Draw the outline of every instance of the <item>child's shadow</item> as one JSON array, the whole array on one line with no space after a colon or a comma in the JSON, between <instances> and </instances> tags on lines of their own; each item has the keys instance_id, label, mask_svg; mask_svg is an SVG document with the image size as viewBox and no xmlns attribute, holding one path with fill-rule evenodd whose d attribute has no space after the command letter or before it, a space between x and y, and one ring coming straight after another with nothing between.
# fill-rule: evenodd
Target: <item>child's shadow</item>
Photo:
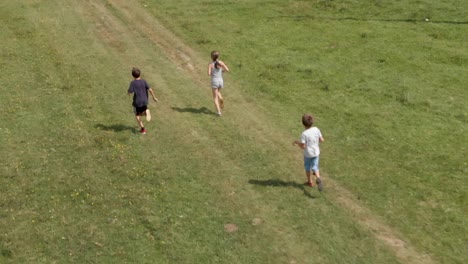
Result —
<instances>
[{"instance_id":1,"label":"child's shadow","mask_svg":"<svg viewBox=\"0 0 468 264\"><path fill-rule=\"evenodd\" d=\"M210 110L205 107L197 108L199 109L190 107L184 108L176 107L172 107L173 110L183 113L190 112L188 113L201 114L208 114L215 115L215 113L214 112Z\"/></svg>"},{"instance_id":2,"label":"child's shadow","mask_svg":"<svg viewBox=\"0 0 468 264\"><path fill-rule=\"evenodd\" d=\"M134 133L136 133L136 131L135 127L124 125L119 124L113 125L96 124L95 127L95 128L107 131L121 132L122 131L129 130L133 132Z\"/></svg>"},{"instance_id":3,"label":"child's shadow","mask_svg":"<svg viewBox=\"0 0 468 264\"><path fill-rule=\"evenodd\" d=\"M294 182L290 181L291 182L287 182L277 179L271 179L269 180L249 180L249 183L263 186L282 187L292 187L297 188L303 191L303 194L309 198L313 199L317 198L316 197L310 194L307 189L307 185Z\"/></svg>"}]
</instances>

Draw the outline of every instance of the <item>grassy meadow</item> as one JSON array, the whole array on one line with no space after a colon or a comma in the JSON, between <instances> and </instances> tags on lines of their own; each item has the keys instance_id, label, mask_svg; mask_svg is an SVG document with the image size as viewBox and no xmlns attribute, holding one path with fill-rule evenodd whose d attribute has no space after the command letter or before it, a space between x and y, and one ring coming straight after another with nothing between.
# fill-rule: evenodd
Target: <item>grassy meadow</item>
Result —
<instances>
[{"instance_id":1,"label":"grassy meadow","mask_svg":"<svg viewBox=\"0 0 468 264\"><path fill-rule=\"evenodd\" d=\"M1 69L0 168L0 263L427 263L467 263L466 247L468 243L467 210L468 35L468 1L379 1L285 1L101 0L65 1L61 0L0 1ZM326 140L322 145L321 168L325 186L323 194L305 185L301 151L290 144L303 132L300 117L305 112L312 113ZM131 110L131 98L126 94L133 66L138 66L161 102L150 104L154 121L147 123L148 135L140 135ZM215 116L206 69L212 49L217 49L232 71L225 75L226 108L222 118Z\"/></svg>"}]
</instances>

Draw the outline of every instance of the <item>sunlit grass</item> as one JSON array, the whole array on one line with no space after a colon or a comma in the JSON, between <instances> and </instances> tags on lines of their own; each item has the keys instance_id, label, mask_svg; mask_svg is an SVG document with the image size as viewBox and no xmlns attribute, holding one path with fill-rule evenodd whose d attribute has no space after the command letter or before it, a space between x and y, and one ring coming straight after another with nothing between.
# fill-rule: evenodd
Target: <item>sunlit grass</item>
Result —
<instances>
[{"instance_id":1,"label":"sunlit grass","mask_svg":"<svg viewBox=\"0 0 468 264\"><path fill-rule=\"evenodd\" d=\"M305 111L314 114L326 139L321 166L324 174L351 191L378 216L405 235L411 244L440 262L463 263L466 258L462 252L467 229L463 226L466 192L463 188L467 165L464 160L466 136L466 72L467 54L461 8L426 0L418 4L351 1L269 1L258 8L258 1L227 1L205 5L191 1L147 1L147 9L202 55L218 48L232 71L226 78L226 115L221 119L209 113L212 106L207 79L206 93L156 46L114 9L106 13L80 2L52 1L45 3L32 1L2 2L0 6L2 49L0 140L0 204L0 261L15 263L86 262L181 263L398 263L397 257L328 197L338 195L304 187L300 153L288 145L301 131L300 117ZM138 135L126 91L131 77L128 70L138 65L162 102L152 106L154 121L148 125L149 135ZM237 231L230 233L224 228L228 223L237 226ZM432 24L421 20L429 14Z\"/></svg>"}]
</instances>

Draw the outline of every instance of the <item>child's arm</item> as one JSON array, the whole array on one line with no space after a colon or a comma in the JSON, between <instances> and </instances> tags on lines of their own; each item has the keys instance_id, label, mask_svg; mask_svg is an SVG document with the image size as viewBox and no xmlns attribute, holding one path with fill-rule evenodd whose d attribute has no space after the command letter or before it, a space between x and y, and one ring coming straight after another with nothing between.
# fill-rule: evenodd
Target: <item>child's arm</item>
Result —
<instances>
[{"instance_id":1,"label":"child's arm","mask_svg":"<svg viewBox=\"0 0 468 264\"><path fill-rule=\"evenodd\" d=\"M324 142L324 139L321 135L319 139L320 142Z\"/></svg>"},{"instance_id":2,"label":"child's arm","mask_svg":"<svg viewBox=\"0 0 468 264\"><path fill-rule=\"evenodd\" d=\"M218 62L219 64L223 69L225 71L229 72L229 68L227 66L224 62L219 60Z\"/></svg>"},{"instance_id":3,"label":"child's arm","mask_svg":"<svg viewBox=\"0 0 468 264\"><path fill-rule=\"evenodd\" d=\"M297 145L299 148L304 149L305 149L306 145L298 140L295 140L293 143L293 145Z\"/></svg>"},{"instance_id":4,"label":"child's arm","mask_svg":"<svg viewBox=\"0 0 468 264\"><path fill-rule=\"evenodd\" d=\"M157 102L158 102L158 100L155 96L155 94L152 88L150 88L148 89L153 98L154 101Z\"/></svg>"},{"instance_id":5,"label":"child's arm","mask_svg":"<svg viewBox=\"0 0 468 264\"><path fill-rule=\"evenodd\" d=\"M208 75L211 76L212 66L211 62L208 66Z\"/></svg>"}]
</instances>

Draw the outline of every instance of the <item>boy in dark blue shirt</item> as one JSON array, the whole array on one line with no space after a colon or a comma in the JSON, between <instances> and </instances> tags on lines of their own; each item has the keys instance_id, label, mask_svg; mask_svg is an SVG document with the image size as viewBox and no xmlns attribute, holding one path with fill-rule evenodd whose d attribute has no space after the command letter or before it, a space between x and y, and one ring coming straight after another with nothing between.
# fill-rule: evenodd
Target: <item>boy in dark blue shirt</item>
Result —
<instances>
[{"instance_id":1,"label":"boy in dark blue shirt","mask_svg":"<svg viewBox=\"0 0 468 264\"><path fill-rule=\"evenodd\" d=\"M128 94L131 95L133 94L133 103L132 103L134 110L135 115L137 122L141 128L140 133L145 134L147 132L141 119L141 116L146 116L147 121L151 121L151 117L149 109L147 108L148 102L148 91L150 92L154 101L158 103L158 99L155 96L153 89L149 87L149 86L145 80L140 78L141 71L137 68L132 68L132 75L134 79L130 84L128 91Z\"/></svg>"}]
</instances>

